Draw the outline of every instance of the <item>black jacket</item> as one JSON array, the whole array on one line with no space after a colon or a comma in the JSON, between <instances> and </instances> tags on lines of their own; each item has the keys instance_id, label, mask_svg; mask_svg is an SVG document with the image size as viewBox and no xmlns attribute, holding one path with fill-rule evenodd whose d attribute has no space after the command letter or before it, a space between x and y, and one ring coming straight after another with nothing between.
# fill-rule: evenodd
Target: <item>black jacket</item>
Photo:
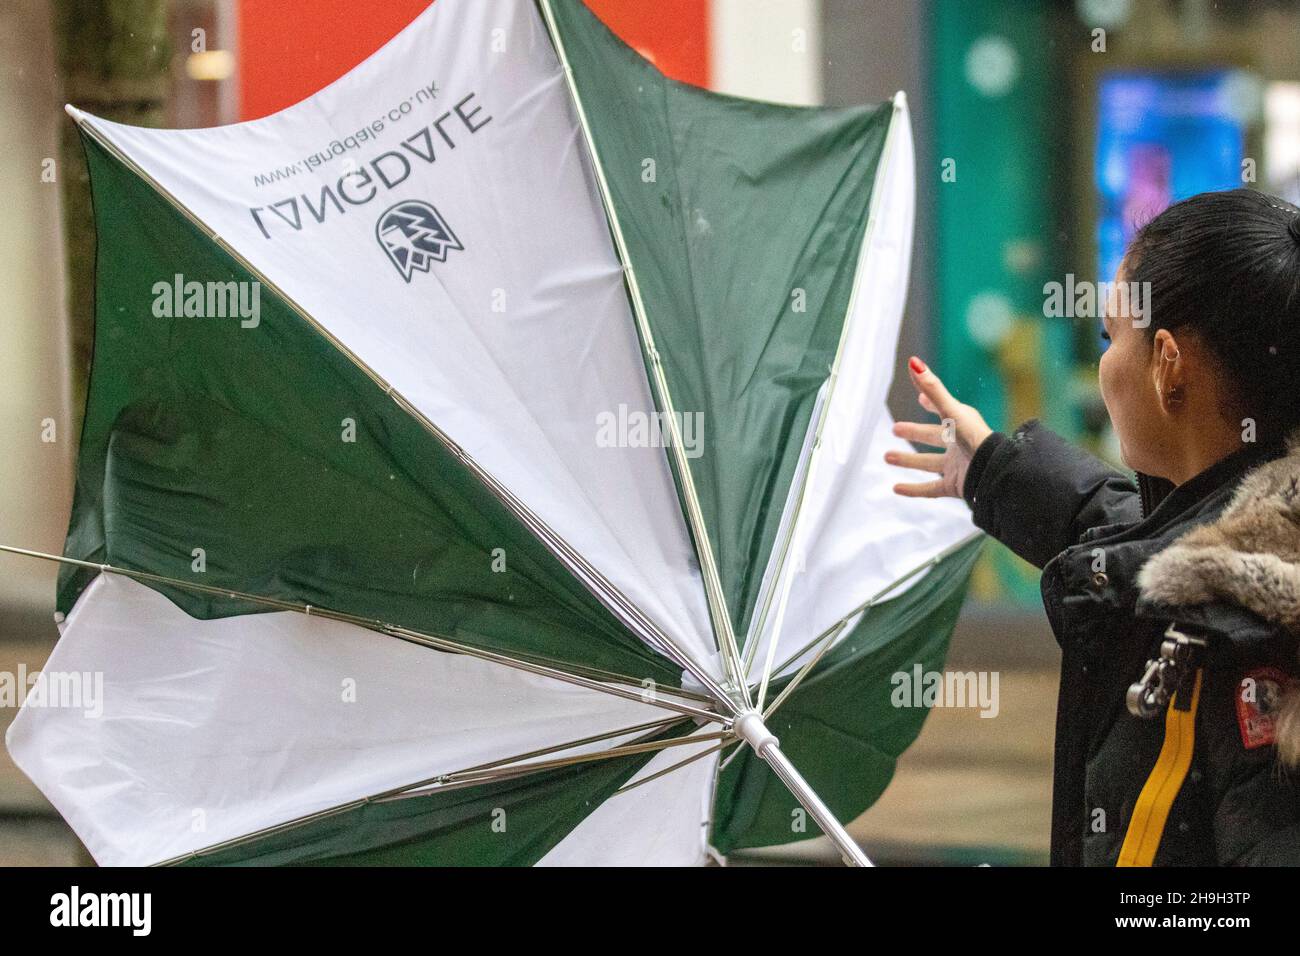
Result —
<instances>
[{"instance_id":1,"label":"black jacket","mask_svg":"<svg viewBox=\"0 0 1300 956\"><path fill-rule=\"evenodd\" d=\"M1294 709L1300 609L1300 450L1249 445L1177 488L1141 475L1135 482L1032 421L1010 436L995 434L978 448L963 488L977 525L1042 570L1041 597L1063 656L1056 725L1051 859L1054 865L1115 865L1148 778L1155 776L1166 736L1167 712L1141 719L1126 708L1126 692L1156 655L1170 624L1205 639L1190 765L1171 791L1177 795L1156 833L1155 865L1300 864L1300 773L1287 773L1277 760L1278 699ZM1293 590L1297 613L1283 608ZM1135 814L1149 828L1149 814Z\"/></svg>"}]
</instances>

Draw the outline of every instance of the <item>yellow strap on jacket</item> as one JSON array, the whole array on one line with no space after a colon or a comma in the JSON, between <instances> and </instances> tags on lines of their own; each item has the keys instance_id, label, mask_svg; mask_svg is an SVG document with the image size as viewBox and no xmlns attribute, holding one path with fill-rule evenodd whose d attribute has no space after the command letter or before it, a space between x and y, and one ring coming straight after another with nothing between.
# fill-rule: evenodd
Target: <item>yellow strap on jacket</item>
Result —
<instances>
[{"instance_id":1,"label":"yellow strap on jacket","mask_svg":"<svg viewBox=\"0 0 1300 956\"><path fill-rule=\"evenodd\" d=\"M1148 867L1152 865L1164 831L1172 805L1181 789L1192 761L1195 739L1195 725L1203 672L1198 668L1195 677L1190 707L1185 712L1176 708L1177 694L1171 700L1166 713L1165 737L1157 760L1137 799L1116 865L1120 867Z\"/></svg>"}]
</instances>

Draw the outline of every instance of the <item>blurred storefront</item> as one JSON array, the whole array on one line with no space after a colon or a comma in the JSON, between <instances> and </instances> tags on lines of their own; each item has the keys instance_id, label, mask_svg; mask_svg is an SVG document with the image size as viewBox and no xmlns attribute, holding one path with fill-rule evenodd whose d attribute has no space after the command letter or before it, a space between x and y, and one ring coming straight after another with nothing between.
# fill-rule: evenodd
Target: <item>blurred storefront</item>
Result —
<instances>
[{"instance_id":1,"label":"blurred storefront","mask_svg":"<svg viewBox=\"0 0 1300 956\"><path fill-rule=\"evenodd\" d=\"M1300 5L1290 0L1092 0L986 3L934 0L927 6L934 140L931 156L937 200L934 240L936 306L929 329L938 362L954 392L981 409L995 427L1007 428L1034 416L1113 461L1117 451L1096 386L1095 366L1103 345L1095 318L1055 318L1046 314L1045 284L1111 280L1133 230L1174 201L1205 190L1257 187L1296 201L1300 194ZM993 549L975 592L981 598L1037 605L1037 573L1000 548Z\"/></svg>"}]
</instances>

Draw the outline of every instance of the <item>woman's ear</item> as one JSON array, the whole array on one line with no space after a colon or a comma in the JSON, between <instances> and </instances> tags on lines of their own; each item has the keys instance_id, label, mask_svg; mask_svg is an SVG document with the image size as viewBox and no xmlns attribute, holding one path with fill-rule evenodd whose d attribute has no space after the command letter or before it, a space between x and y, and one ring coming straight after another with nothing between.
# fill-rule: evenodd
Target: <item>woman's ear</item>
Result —
<instances>
[{"instance_id":1,"label":"woman's ear","mask_svg":"<svg viewBox=\"0 0 1300 956\"><path fill-rule=\"evenodd\" d=\"M1167 329L1158 329L1153 338L1152 349L1153 379L1160 407L1166 415L1172 415L1181 410L1186 400L1186 379L1187 365L1176 337Z\"/></svg>"}]
</instances>

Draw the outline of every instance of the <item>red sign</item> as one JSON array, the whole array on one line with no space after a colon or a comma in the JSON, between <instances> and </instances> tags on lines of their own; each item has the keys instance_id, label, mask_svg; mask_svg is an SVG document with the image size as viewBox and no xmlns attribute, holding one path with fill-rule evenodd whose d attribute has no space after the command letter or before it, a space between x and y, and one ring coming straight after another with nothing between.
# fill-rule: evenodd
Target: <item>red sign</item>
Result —
<instances>
[{"instance_id":1,"label":"red sign","mask_svg":"<svg viewBox=\"0 0 1300 956\"><path fill-rule=\"evenodd\" d=\"M304 99L348 72L388 41L428 6L428 0L386 0L381 4L359 4L353 0L240 0L238 15L238 49L241 119L251 119L273 113ZM588 4L617 34L671 77L706 87L709 80L709 0L588 0Z\"/></svg>"}]
</instances>

